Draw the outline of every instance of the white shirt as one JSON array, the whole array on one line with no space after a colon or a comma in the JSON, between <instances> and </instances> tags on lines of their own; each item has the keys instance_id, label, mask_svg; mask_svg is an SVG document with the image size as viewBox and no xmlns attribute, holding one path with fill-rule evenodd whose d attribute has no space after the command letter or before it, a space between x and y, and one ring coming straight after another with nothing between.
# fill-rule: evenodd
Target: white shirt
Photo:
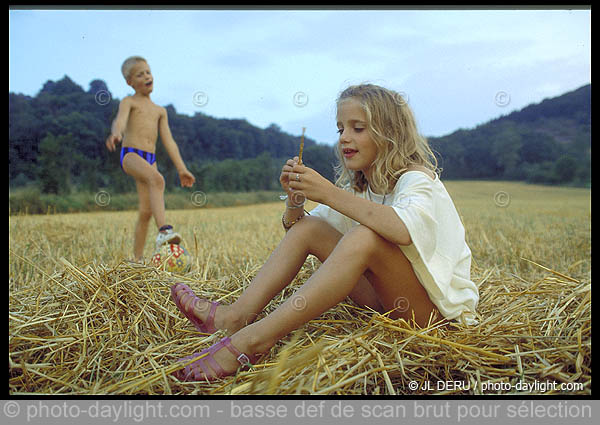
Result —
<instances>
[{"instance_id":1,"label":"white shirt","mask_svg":"<svg viewBox=\"0 0 600 425\"><path fill-rule=\"evenodd\" d=\"M431 300L446 319L454 319L469 325L477 323L474 314L479 298L478 288L470 279L471 252L465 241L465 230L454 204L444 185L437 175L434 180L421 171L407 171L399 179L392 193L380 196L369 189L361 193L348 188L354 195L381 204L391 206L408 229L412 243L406 246L398 245L410 262L417 277L427 292ZM322 218L341 233L345 234L359 223L323 204L320 204L311 211L310 215Z\"/></svg>"}]
</instances>

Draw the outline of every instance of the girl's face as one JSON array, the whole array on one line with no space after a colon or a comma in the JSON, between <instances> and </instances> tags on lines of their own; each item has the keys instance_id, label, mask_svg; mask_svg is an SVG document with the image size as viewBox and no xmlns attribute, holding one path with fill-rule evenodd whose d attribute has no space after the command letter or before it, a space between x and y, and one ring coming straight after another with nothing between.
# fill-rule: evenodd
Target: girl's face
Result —
<instances>
[{"instance_id":1,"label":"girl's face","mask_svg":"<svg viewBox=\"0 0 600 425\"><path fill-rule=\"evenodd\" d=\"M146 62L140 61L134 65L131 71L130 76L128 80L128 84L138 93L145 94L150 94L153 89L153 77L149 66Z\"/></svg>"},{"instance_id":2,"label":"girl's face","mask_svg":"<svg viewBox=\"0 0 600 425\"><path fill-rule=\"evenodd\" d=\"M369 180L369 170L377 155L377 148L370 136L367 127L367 120L366 115L360 103L356 100L352 98L342 100L338 105L337 112L337 123L340 149L346 168L353 171L362 171Z\"/></svg>"}]
</instances>

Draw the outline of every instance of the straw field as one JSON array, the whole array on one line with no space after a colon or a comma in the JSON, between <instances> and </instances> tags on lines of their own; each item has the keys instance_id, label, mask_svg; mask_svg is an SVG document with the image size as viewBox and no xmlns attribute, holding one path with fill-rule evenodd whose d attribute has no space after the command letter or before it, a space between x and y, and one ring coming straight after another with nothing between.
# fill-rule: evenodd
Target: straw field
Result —
<instances>
[{"instance_id":1,"label":"straw field","mask_svg":"<svg viewBox=\"0 0 600 425\"><path fill-rule=\"evenodd\" d=\"M446 182L464 222L473 256L472 278L480 288L479 325L471 326L433 324L423 330L358 307L348 300L297 330L260 359L252 369L213 383L181 383L169 374L177 368L176 360L210 346L220 335L207 336L197 333L170 301L169 286L176 282L185 282L201 296L227 303L239 295L284 235L280 222L282 203L272 203L240 207L167 211L168 219L183 236L183 244L193 256L193 270L181 276L130 261L135 211L31 216L9 216L9 393L14 394L112 395L151 394L208 394L231 395L259 394L342 395L536 394L591 395L591 190L539 186L501 182ZM319 261L311 256L293 283L269 304L263 314L271 312L319 267ZM151 256L154 233L149 233L146 255Z\"/></svg>"}]
</instances>

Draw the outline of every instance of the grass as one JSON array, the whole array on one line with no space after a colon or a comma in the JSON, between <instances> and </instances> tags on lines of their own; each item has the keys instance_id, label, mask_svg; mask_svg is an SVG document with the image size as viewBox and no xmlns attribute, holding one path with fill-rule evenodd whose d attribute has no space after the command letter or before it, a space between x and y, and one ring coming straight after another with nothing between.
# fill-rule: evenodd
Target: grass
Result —
<instances>
[{"instance_id":1,"label":"grass","mask_svg":"<svg viewBox=\"0 0 600 425\"><path fill-rule=\"evenodd\" d=\"M473 253L472 278L480 288L479 325L473 327L432 325L422 330L344 302L283 340L250 370L212 384L183 384L170 376L177 359L209 346L216 337L197 334L169 299L169 285L183 280L202 296L228 303L238 296L284 235L280 222L282 202L224 208L168 209L168 219L183 236L183 244L193 257L192 271L177 276L145 265L130 262L135 211L9 216L9 390L11 394L308 394L348 395L357 394L535 394L590 395L591 387L591 197L589 189L547 187L507 182L446 182L467 230L466 239ZM319 262L311 256L293 283L267 306L264 315L273 310L318 268ZM468 390L435 390L437 380L455 380L470 384ZM515 390L517 382L533 384L554 381L557 389ZM408 388L411 382L430 382L435 391ZM512 390L490 390L490 382L514 385ZM150 258L154 236L149 235L145 253Z\"/></svg>"},{"instance_id":2,"label":"grass","mask_svg":"<svg viewBox=\"0 0 600 425\"><path fill-rule=\"evenodd\" d=\"M115 193L109 190L101 189L95 192L77 191L62 195L52 194L42 194L37 187L24 187L9 191L9 215L49 214L64 213L120 211L135 210L138 202L137 193ZM195 191L177 188L165 193L165 204L168 209L192 209L250 205L260 203L276 201L282 191L224 192L211 192Z\"/></svg>"}]
</instances>

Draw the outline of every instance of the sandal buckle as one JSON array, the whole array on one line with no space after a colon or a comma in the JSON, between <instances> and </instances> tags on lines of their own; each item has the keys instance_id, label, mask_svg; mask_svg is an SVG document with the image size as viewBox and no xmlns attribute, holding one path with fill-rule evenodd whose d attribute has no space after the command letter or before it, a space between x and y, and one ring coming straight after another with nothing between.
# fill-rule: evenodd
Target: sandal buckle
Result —
<instances>
[{"instance_id":1,"label":"sandal buckle","mask_svg":"<svg viewBox=\"0 0 600 425\"><path fill-rule=\"evenodd\" d=\"M245 365L247 365L251 363L249 358L246 354L242 353L237 357L237 360L240 364Z\"/></svg>"}]
</instances>

